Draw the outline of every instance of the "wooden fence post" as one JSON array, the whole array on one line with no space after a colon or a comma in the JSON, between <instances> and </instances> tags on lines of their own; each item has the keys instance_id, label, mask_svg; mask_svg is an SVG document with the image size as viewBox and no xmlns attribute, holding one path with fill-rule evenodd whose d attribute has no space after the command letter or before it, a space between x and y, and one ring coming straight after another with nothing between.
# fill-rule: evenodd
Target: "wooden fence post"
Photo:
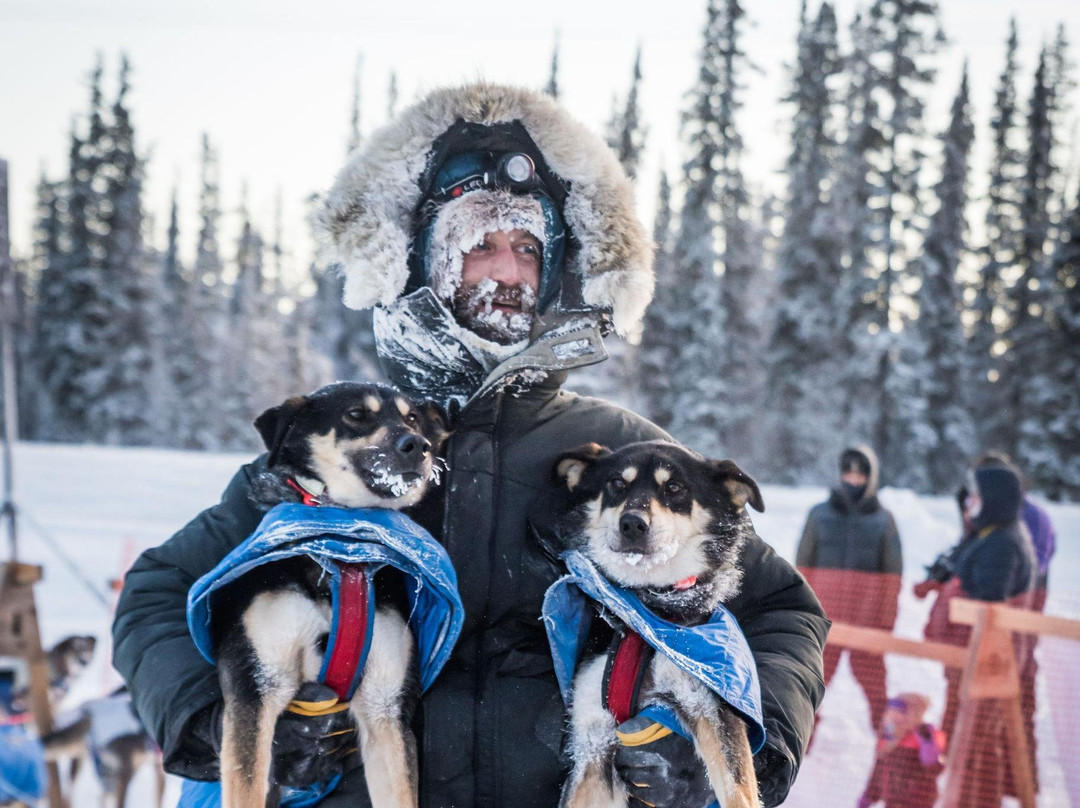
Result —
<instances>
[{"instance_id":1,"label":"wooden fence post","mask_svg":"<svg viewBox=\"0 0 1080 808\"><path fill-rule=\"evenodd\" d=\"M1007 737L1007 752L1018 797L1023 808L1035 808L1035 791L1020 702L1020 683L1012 632L997 624L997 605L980 603L975 605L974 628L968 648L968 661L963 670L959 694L959 710L953 738L950 740L943 808L957 808L964 804L964 786L969 762L977 744L994 741L975 737L979 730L979 716L995 709L1000 710Z\"/></svg>"},{"instance_id":2,"label":"wooden fence post","mask_svg":"<svg viewBox=\"0 0 1080 808\"><path fill-rule=\"evenodd\" d=\"M0 654L21 657L27 663L30 682L30 704L39 736L43 737L54 729L50 702L47 659L41 643L33 587L42 577L41 566L13 563L0 564ZM47 797L49 808L67 808L61 790L57 763L46 763L47 785Z\"/></svg>"}]
</instances>

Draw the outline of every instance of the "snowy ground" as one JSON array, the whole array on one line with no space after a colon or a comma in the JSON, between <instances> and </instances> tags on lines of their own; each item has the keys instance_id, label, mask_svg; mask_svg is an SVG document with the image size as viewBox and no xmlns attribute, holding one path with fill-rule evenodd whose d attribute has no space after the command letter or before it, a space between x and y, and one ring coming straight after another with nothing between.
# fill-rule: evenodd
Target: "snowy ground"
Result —
<instances>
[{"instance_id":1,"label":"snowy ground","mask_svg":"<svg viewBox=\"0 0 1080 808\"><path fill-rule=\"evenodd\" d=\"M46 576L38 591L38 605L46 646L72 633L95 633L100 642L95 664L69 696L67 706L111 690L120 680L108 664L111 605L101 603L83 581L106 593L108 580L118 577L138 552L163 540L201 509L216 501L231 475L247 457L169 451L23 444L15 450L16 499L21 511L19 560L45 565ZM820 734L786 805L793 806L853 806L866 780L873 752L864 700L844 660L825 698ZM1058 808L1072 804L1080 808L1080 782L1067 783L1062 761L1080 757L1080 719L1075 698L1063 698L1080 691L1080 650L1075 643L1045 641L1038 647L1043 676L1039 684L1038 736L1042 785L1039 806ZM897 518L904 546L906 584L919 580L924 566L955 539L959 527L952 499L919 497L906 490L886 490L881 497ZM1049 510L1060 538L1052 569L1047 613L1080 619L1080 506L1050 506ZM824 489L764 486L766 513L754 517L760 534L790 561L808 509L826 495ZM933 698L932 718L936 720L942 706L944 685L939 666L892 657L888 659L890 691L920 690ZM896 633L918 640L930 603L916 600L905 586ZM97 805L98 788L89 767L85 767L75 788L75 808ZM143 770L137 779L131 805L151 806L152 773ZM165 805L175 805L179 783L170 781Z\"/></svg>"}]
</instances>

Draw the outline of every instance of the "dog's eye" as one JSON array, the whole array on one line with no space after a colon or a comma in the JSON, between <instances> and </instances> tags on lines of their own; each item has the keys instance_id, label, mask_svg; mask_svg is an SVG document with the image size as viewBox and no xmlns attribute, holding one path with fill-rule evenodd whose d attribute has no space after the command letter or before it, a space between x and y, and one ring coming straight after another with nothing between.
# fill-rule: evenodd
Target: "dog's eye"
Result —
<instances>
[{"instance_id":1,"label":"dog's eye","mask_svg":"<svg viewBox=\"0 0 1080 808\"><path fill-rule=\"evenodd\" d=\"M611 489L618 492L624 491L628 485L625 479L621 477L614 477L609 482Z\"/></svg>"},{"instance_id":2,"label":"dog's eye","mask_svg":"<svg viewBox=\"0 0 1080 808\"><path fill-rule=\"evenodd\" d=\"M411 426L415 426L418 420L417 416L415 412L410 411L404 418L405 423Z\"/></svg>"},{"instance_id":3,"label":"dog's eye","mask_svg":"<svg viewBox=\"0 0 1080 808\"><path fill-rule=\"evenodd\" d=\"M366 419L368 414L367 410L360 408L354 408L346 411L346 417L355 421L362 421Z\"/></svg>"},{"instance_id":4,"label":"dog's eye","mask_svg":"<svg viewBox=\"0 0 1080 808\"><path fill-rule=\"evenodd\" d=\"M682 484L673 480L667 482L664 486L665 493L669 495L675 495L681 492L685 488Z\"/></svg>"}]
</instances>

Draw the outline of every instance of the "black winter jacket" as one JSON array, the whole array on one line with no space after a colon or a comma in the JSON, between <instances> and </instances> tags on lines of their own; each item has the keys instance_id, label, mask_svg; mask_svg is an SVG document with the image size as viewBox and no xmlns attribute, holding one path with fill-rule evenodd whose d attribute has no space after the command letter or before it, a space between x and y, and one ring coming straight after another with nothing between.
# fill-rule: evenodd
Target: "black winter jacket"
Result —
<instances>
[{"instance_id":1,"label":"black winter jacket","mask_svg":"<svg viewBox=\"0 0 1080 808\"><path fill-rule=\"evenodd\" d=\"M972 598L993 602L1007 600L1031 590L1035 583L1037 564L1032 543L1026 528L1021 522L1022 492L1019 479L1009 469L985 468L975 472L977 487L983 503L975 524L973 535L957 547L953 559L955 571L966 594Z\"/></svg>"},{"instance_id":2,"label":"black winter jacket","mask_svg":"<svg viewBox=\"0 0 1080 808\"><path fill-rule=\"evenodd\" d=\"M464 631L446 668L424 698L417 721L421 771L420 804L426 808L554 808L565 771L560 758L564 713L540 616L542 594L559 573L530 536L529 519L542 529L551 516L553 462L561 452L592 440L616 448L635 441L667 437L657 428L638 416L598 400L559 391L560 373L543 385L514 393L492 392L474 399L462 411L449 447L442 526L433 526L455 565L466 612ZM162 546L146 551L127 574L113 628L115 665L130 685L136 709L163 750L168 771L201 780L216 778L216 759L205 739L206 708L221 698L215 671L200 657L187 632L185 606L188 587L252 531L262 516L247 499L251 479L264 465L261 459L240 469L219 504L203 512ZM797 771L823 691L821 656L828 624L812 592L795 570L759 539L748 543L742 562L746 571L742 593L728 605L738 618L758 663L768 741L756 760L766 806L783 801ZM363 792L354 772L341 790ZM323 806L340 804L333 794Z\"/></svg>"},{"instance_id":3,"label":"black winter jacket","mask_svg":"<svg viewBox=\"0 0 1080 808\"><path fill-rule=\"evenodd\" d=\"M902 553L898 531L892 514L882 506L875 495L865 496L857 502L852 502L842 490L833 490L829 500L814 507L809 514L796 554L796 564L800 567L826 568L878 573L902 574Z\"/></svg>"}]
</instances>

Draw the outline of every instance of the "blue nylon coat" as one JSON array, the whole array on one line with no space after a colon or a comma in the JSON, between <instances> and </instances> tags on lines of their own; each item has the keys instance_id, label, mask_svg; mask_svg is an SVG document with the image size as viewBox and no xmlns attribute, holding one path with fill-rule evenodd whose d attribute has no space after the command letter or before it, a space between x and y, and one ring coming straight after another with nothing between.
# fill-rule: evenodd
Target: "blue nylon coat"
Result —
<instances>
[{"instance_id":1,"label":"blue nylon coat","mask_svg":"<svg viewBox=\"0 0 1080 808\"><path fill-rule=\"evenodd\" d=\"M589 599L599 602L684 672L697 679L741 714L747 723L751 749L755 754L765 744L765 731L762 718L760 686L753 656L736 619L726 608L720 605L706 623L698 626L682 626L668 622L649 611L631 592L612 583L601 575L594 565L580 551L568 551L561 556L570 572L549 587L544 599L542 613L564 701L569 704L575 669L588 634L592 615ZM673 716L653 717L678 732L681 728L671 723Z\"/></svg>"}]
</instances>

